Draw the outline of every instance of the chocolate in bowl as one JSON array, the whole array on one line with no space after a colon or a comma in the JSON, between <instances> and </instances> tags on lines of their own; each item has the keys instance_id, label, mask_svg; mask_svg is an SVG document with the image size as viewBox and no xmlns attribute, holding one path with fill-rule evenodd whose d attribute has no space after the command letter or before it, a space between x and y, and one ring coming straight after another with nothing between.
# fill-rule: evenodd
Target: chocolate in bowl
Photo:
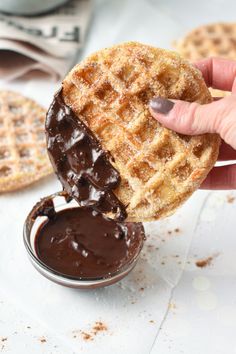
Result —
<instances>
[{"instance_id":1,"label":"chocolate in bowl","mask_svg":"<svg viewBox=\"0 0 236 354\"><path fill-rule=\"evenodd\" d=\"M44 198L34 206L27 218L24 227L24 242L29 256L32 263L38 271L49 279L61 285L77 288L92 288L101 287L113 284L121 279L129 273L135 265L142 248L145 235L142 223L121 223L117 221L109 219L95 211L89 207L79 207L75 200L68 200L66 196L61 192L48 197ZM77 227L73 222L72 229L67 225L76 216ZM90 223L89 228L86 226Z\"/></svg>"}]
</instances>

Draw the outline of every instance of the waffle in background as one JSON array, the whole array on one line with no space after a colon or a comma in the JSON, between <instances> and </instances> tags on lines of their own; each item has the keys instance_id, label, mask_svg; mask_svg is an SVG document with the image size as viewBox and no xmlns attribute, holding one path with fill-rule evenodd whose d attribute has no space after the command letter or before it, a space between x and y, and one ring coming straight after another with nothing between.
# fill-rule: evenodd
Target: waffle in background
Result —
<instances>
[{"instance_id":1,"label":"waffle in background","mask_svg":"<svg viewBox=\"0 0 236 354\"><path fill-rule=\"evenodd\" d=\"M215 57L219 57L236 60L236 23L215 23L198 27L190 32L183 38L174 42L173 45L176 50L180 53L180 55L192 62L208 57L214 56ZM212 89L211 90L212 95L219 97L229 94L230 93L218 90Z\"/></svg>"},{"instance_id":2,"label":"waffle in background","mask_svg":"<svg viewBox=\"0 0 236 354\"><path fill-rule=\"evenodd\" d=\"M28 185L51 173L52 169L47 155L45 143L44 124L46 111L34 101L15 92L5 91L0 91L0 193L16 190Z\"/></svg>"}]
</instances>

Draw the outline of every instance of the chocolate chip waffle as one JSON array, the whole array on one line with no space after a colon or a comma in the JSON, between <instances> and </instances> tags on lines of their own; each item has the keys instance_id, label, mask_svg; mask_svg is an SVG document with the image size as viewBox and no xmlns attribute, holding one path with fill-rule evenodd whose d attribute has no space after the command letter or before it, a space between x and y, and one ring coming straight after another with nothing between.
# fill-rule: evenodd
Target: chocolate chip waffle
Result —
<instances>
[{"instance_id":1,"label":"chocolate chip waffle","mask_svg":"<svg viewBox=\"0 0 236 354\"><path fill-rule=\"evenodd\" d=\"M111 162L121 175L121 182L119 186L114 192L121 202L127 206L128 221L150 221L169 215L191 195L199 186L213 166L217 158L219 145L219 136L210 134L191 137L178 134L161 126L150 114L148 107L148 102L152 97L157 96L207 103L211 101L211 97L202 77L199 71L184 60L180 58L178 54L139 43L130 42L99 51L93 54L72 69L63 82L63 97L65 102L92 131L100 142L104 150L109 151L112 157Z\"/></svg>"},{"instance_id":2,"label":"chocolate chip waffle","mask_svg":"<svg viewBox=\"0 0 236 354\"><path fill-rule=\"evenodd\" d=\"M219 57L236 60L236 23L215 23L199 27L188 33L184 38L177 41L173 43L176 50L185 58L193 62L204 58L212 56ZM220 96L225 95L225 92L218 90L211 90L214 96Z\"/></svg>"},{"instance_id":3,"label":"chocolate chip waffle","mask_svg":"<svg viewBox=\"0 0 236 354\"><path fill-rule=\"evenodd\" d=\"M0 91L0 193L11 191L24 187L36 181L52 172L52 171L46 151L45 144L44 124L45 116L45 110L35 102L17 93L8 91Z\"/></svg>"}]
</instances>

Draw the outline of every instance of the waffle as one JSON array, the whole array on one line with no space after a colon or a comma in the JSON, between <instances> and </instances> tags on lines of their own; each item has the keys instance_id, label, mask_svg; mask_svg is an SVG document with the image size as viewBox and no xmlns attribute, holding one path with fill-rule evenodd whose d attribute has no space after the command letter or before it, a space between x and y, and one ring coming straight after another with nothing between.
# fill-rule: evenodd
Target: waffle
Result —
<instances>
[{"instance_id":1,"label":"waffle","mask_svg":"<svg viewBox=\"0 0 236 354\"><path fill-rule=\"evenodd\" d=\"M176 50L185 58L191 61L197 61L197 60L212 56L219 57L236 60L236 23L216 23L199 27L190 32L182 39L173 43ZM215 96L223 96L228 93L219 90L211 89L212 94Z\"/></svg>"},{"instance_id":2,"label":"waffle","mask_svg":"<svg viewBox=\"0 0 236 354\"><path fill-rule=\"evenodd\" d=\"M114 191L118 198L127 206L128 220L137 222L151 221L170 214L196 190L214 164L218 155L219 139L217 135L206 135L191 137L178 134L161 126L149 113L148 104L150 98L157 96L195 101L202 103L211 102L211 97L199 71L184 60L180 58L178 54L138 43L130 42L99 51L93 54L72 69L63 82L63 98L76 114L94 133L105 150L109 151L113 159L111 163L120 172L121 182L118 188Z\"/></svg>"},{"instance_id":3,"label":"waffle","mask_svg":"<svg viewBox=\"0 0 236 354\"><path fill-rule=\"evenodd\" d=\"M52 172L45 148L45 137L44 130L45 110L35 102L17 93L8 91L0 91L0 193L11 191L24 187L36 181Z\"/></svg>"}]
</instances>

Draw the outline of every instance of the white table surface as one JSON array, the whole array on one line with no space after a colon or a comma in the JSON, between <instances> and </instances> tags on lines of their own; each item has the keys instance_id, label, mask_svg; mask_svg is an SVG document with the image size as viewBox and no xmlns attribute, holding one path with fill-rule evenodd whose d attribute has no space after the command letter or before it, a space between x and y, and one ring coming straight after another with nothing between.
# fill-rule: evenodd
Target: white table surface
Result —
<instances>
[{"instance_id":1,"label":"white table surface","mask_svg":"<svg viewBox=\"0 0 236 354\"><path fill-rule=\"evenodd\" d=\"M37 273L28 260L22 241L22 228L25 217L33 205L40 198L61 188L54 176L18 192L0 196L0 280L0 353L23 354L71 354L75 353L118 354L176 354L180 353L193 354L205 353L209 354L236 353L235 329L236 325L236 198L236 192L198 192L173 216L162 221L145 225L148 239L136 268L124 280L112 286L98 290L84 291L68 289L50 282ZM173 1L156 0L126 1L101 0L95 2L94 18L88 37L87 43L81 57L102 47L127 40L137 40L163 47L170 48L170 43L193 27L208 22L224 20L235 20L236 2L219 0L194 2L185 0ZM58 84L46 81L39 79L19 80L11 83L1 82L0 87L14 89L34 98L47 107ZM92 336L92 340L84 340L82 331L92 334L92 328L97 320L107 325L107 330ZM211 265L204 268L196 267L196 261L209 256L214 256Z\"/></svg>"}]
</instances>

